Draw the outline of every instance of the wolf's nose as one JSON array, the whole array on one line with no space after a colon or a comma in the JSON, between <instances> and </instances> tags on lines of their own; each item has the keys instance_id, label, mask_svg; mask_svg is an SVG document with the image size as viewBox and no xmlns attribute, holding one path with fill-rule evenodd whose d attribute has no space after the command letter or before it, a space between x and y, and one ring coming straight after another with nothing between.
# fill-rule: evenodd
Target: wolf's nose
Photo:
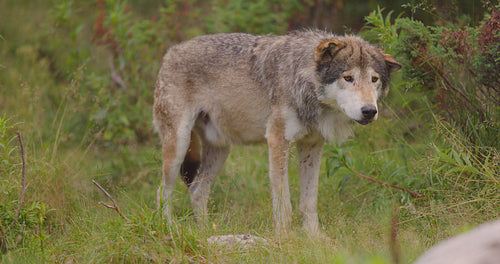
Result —
<instances>
[{"instance_id":1,"label":"wolf's nose","mask_svg":"<svg viewBox=\"0 0 500 264\"><path fill-rule=\"evenodd\" d=\"M361 108L362 114L364 119L371 119L377 114L377 110L376 106L372 105L366 105Z\"/></svg>"}]
</instances>

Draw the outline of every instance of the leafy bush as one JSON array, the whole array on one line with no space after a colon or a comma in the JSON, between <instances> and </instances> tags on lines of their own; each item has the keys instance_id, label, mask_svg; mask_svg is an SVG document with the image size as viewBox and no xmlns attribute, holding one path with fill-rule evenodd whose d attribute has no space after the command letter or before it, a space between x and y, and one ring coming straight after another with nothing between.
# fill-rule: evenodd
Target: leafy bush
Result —
<instances>
[{"instance_id":1,"label":"leafy bush","mask_svg":"<svg viewBox=\"0 0 500 264\"><path fill-rule=\"evenodd\" d=\"M499 29L498 14L495 10L490 18L480 27L448 25L444 26L427 26L416 20L398 17L391 22L391 11L385 18L380 9L367 16L368 23L366 37L378 39L381 45L395 52L397 60L403 63L403 79L407 79L412 85L406 88L418 91L423 98L427 98L437 106L427 105L423 111L433 113L428 121L433 123L435 138L428 151L428 156L414 165L417 173L421 174L425 184L420 181L418 187L435 200L445 204L462 205L469 204L479 210L494 211L498 203L499 192L500 156L498 150L500 146L500 95L497 84L500 80L500 75L494 73L498 70L500 59L498 52L498 33Z\"/></svg>"},{"instance_id":2,"label":"leafy bush","mask_svg":"<svg viewBox=\"0 0 500 264\"><path fill-rule=\"evenodd\" d=\"M479 40L479 47L481 54L476 58L474 67L477 73L477 77L479 82L490 90L498 95L500 92L500 77L497 76L500 71L500 10L493 10L490 18L479 29L480 33ZM498 96L491 98L498 106L500 103Z\"/></svg>"},{"instance_id":3,"label":"leafy bush","mask_svg":"<svg viewBox=\"0 0 500 264\"><path fill-rule=\"evenodd\" d=\"M500 12L494 10L490 18L480 27L450 25L446 26L427 26L419 21L408 18L397 17L391 22L391 12L384 18L382 10L380 9L366 17L368 23L366 36L377 41L389 50L397 53L398 59L404 63L403 71L405 78L416 84L418 88L436 104L441 115L450 123L458 128L457 132L462 133L473 145L500 148L500 125L498 121L500 117L500 77L497 73L500 69L499 37L500 19Z\"/></svg>"},{"instance_id":4,"label":"leafy bush","mask_svg":"<svg viewBox=\"0 0 500 264\"><path fill-rule=\"evenodd\" d=\"M500 95L498 88L495 84L500 81L499 74L490 74L497 69L500 57L495 48L499 42L494 43L487 47L478 43L478 37L481 33L478 28L472 27L461 28L437 26L425 26L417 21L405 18L398 21L401 31L395 49L401 56L406 58L406 76L419 83L423 91L435 102L443 117L451 124L469 141L476 146L490 146L500 148L500 126L499 121ZM493 62L491 63L476 63L484 60Z\"/></svg>"},{"instance_id":5,"label":"leafy bush","mask_svg":"<svg viewBox=\"0 0 500 264\"><path fill-rule=\"evenodd\" d=\"M150 106L152 102L152 80L159 61L155 58L160 57L157 49L150 47L157 44L157 37L151 20L139 20L132 17L132 8L123 1L98 1L98 7L99 13L93 28L94 34L92 41L99 46L104 46L108 52L105 55L110 74L110 81L106 87L88 87L91 91L96 90L99 101L97 110L91 117L101 131L99 139L112 144L121 144L129 142L148 140L150 136ZM97 78L99 76L91 76L89 80Z\"/></svg>"},{"instance_id":6,"label":"leafy bush","mask_svg":"<svg viewBox=\"0 0 500 264\"><path fill-rule=\"evenodd\" d=\"M247 32L257 34L284 33L288 28L287 21L290 17L292 13L301 7L301 0L276 1L262 0L255 1L233 0L216 0L213 2L214 10L214 14L208 17L207 31L212 33L221 32Z\"/></svg>"}]
</instances>

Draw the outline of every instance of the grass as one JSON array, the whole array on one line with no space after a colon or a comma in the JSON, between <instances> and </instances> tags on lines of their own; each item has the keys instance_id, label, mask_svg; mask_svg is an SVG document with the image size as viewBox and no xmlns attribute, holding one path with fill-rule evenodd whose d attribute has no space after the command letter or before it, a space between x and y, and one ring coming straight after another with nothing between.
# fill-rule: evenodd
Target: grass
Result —
<instances>
[{"instance_id":1,"label":"grass","mask_svg":"<svg viewBox=\"0 0 500 264\"><path fill-rule=\"evenodd\" d=\"M38 199L44 202L50 210L46 215L45 246L41 250L38 230L26 235L28 243L3 255L3 263L38 262L41 256L48 262L134 263L145 262L190 263L194 262L209 263L313 263L317 262L338 263L391 263L389 240L392 216L397 213L400 222L398 238L401 247L402 263L409 263L428 247L445 238L462 230L464 226L485 220L493 215L479 217L469 214L475 209L458 204L453 208L444 208L423 202L402 202L406 195L398 191L356 178L345 181L349 174L347 170L339 170L336 175L328 178L323 165L320 181L319 217L327 240L312 240L300 231L300 215L294 210L294 232L287 238L276 237L272 229L272 214L267 169L266 146L236 147L229 158L223 172L214 183L210 207L212 211L211 220L204 226L200 226L193 221L187 189L179 179L177 185L174 208L176 219L173 225L167 225L161 218L155 207L155 190L159 183L158 171L160 166L158 146L149 145L136 148L128 159L136 159L135 170L113 185L114 160L120 160L120 154L112 153L105 154L71 150L59 150L54 161L50 162L34 153L30 156L29 190L32 200ZM211 235L248 233L268 239L271 243L267 246L260 246L248 251L224 250L209 245L205 240ZM357 153L356 167L370 168L394 158L402 150L394 149L379 149L374 147ZM115 212L98 205L99 201L110 202L90 183L91 178L104 183L118 202L129 221L125 221ZM297 173L297 162L293 159L290 165L292 204L297 209L299 188ZM364 145L353 140L347 144L361 149ZM383 119L372 129L380 129L384 123ZM370 131L362 131L358 138L362 138ZM141 169L142 162L153 165ZM395 163L403 163L400 157Z\"/></svg>"},{"instance_id":2,"label":"grass","mask_svg":"<svg viewBox=\"0 0 500 264\"><path fill-rule=\"evenodd\" d=\"M432 104L399 75L395 76L390 95L384 103L379 120L368 126L357 126L354 139L341 146L327 145L326 150L340 149L347 153L351 168L369 176L424 194L430 200L414 199L407 193L365 180L342 167L332 175L327 174L327 163L336 158L325 154L321 167L318 212L325 239L311 239L300 230L301 218L298 209L299 185L296 152L292 151L290 163L290 188L294 211L292 233L287 237L277 237L272 228L272 214L266 145L234 147L222 173L213 184L209 206L211 213L209 221L202 226L194 222L187 189L179 178L176 186L174 208L176 219L171 226L162 220L155 204L161 164L159 141L156 135L146 133L141 140L122 140L103 142L103 129L91 116L103 104L109 109L118 108L117 113L114 133L120 134L120 115L126 115L128 110L120 109L131 99L122 94L109 92L108 72L103 64L106 48L84 43L80 35L71 40L71 34L54 27L39 10L52 10L46 1L19 1L15 4L0 3L0 16L8 21L21 17L27 21L18 28L14 23L0 24L0 57L0 114L7 113L0 139L0 228L0 262L7 263L319 263L393 263L390 238L392 222L397 221L397 237L402 263L410 263L429 247L448 237L500 216L499 206L498 149L477 153L467 144L467 140L439 118ZM271 243L246 250L217 248L206 241L209 236L247 233L267 239ZM21 161L13 131L21 131L25 145L27 165L26 179L29 184L18 224L11 229L4 228L12 221L21 188ZM118 202L127 220L122 219L116 212L99 205L99 201L111 202L92 184L92 180L99 182ZM50 40L62 53L51 59L40 55L39 50ZM96 58L76 63L71 52L94 54ZM68 72L55 72L53 63L63 65L78 64ZM150 114L149 97L134 106ZM125 100L121 104L104 98ZM78 51L71 50L72 45L78 47Z\"/></svg>"}]
</instances>

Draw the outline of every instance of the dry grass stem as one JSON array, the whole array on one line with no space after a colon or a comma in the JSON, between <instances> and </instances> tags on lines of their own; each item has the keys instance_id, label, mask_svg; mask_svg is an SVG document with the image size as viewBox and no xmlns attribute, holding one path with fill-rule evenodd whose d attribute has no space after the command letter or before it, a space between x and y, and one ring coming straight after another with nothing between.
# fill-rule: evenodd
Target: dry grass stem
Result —
<instances>
[{"instance_id":1,"label":"dry grass stem","mask_svg":"<svg viewBox=\"0 0 500 264\"><path fill-rule=\"evenodd\" d=\"M112 209L116 211L123 219L128 221L128 219L124 216L119 207L118 204L114 198L101 186L94 180L91 181L113 202L113 205L110 205L105 203L101 201L98 203L110 209Z\"/></svg>"}]
</instances>

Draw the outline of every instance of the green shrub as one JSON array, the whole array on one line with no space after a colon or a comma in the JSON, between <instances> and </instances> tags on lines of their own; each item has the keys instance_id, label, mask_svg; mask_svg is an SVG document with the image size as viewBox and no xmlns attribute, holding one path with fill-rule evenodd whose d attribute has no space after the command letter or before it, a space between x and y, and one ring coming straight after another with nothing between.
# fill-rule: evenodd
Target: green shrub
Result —
<instances>
[{"instance_id":1,"label":"green shrub","mask_svg":"<svg viewBox=\"0 0 500 264\"><path fill-rule=\"evenodd\" d=\"M496 70L500 57L496 49L498 42L487 47L479 45L478 40L480 33L479 29L475 27L466 27L462 28L435 26L424 26L417 21L409 19L400 19L401 32L395 48L399 55L406 58L405 72L406 76L419 83L424 93L436 104L441 116L460 131L474 146L490 146L500 148L500 138L499 109L500 95L497 84L500 80L500 75L491 73ZM481 53L485 48L486 52Z\"/></svg>"},{"instance_id":2,"label":"green shrub","mask_svg":"<svg viewBox=\"0 0 500 264\"><path fill-rule=\"evenodd\" d=\"M500 69L500 10L493 10L490 18L485 21L483 25L479 29L479 44L480 54L475 59L475 63L474 67L479 83L480 83L493 93L500 94L500 79L499 75ZM497 105L497 111L500 104L498 96L494 97L490 99Z\"/></svg>"},{"instance_id":3,"label":"green shrub","mask_svg":"<svg viewBox=\"0 0 500 264\"><path fill-rule=\"evenodd\" d=\"M247 32L257 34L284 33L288 28L287 20L293 10L297 9L300 5L300 0L276 1L263 0L255 1L233 0L216 0L213 2L214 8L214 14L208 17L207 31L212 33L221 32Z\"/></svg>"},{"instance_id":4,"label":"green shrub","mask_svg":"<svg viewBox=\"0 0 500 264\"><path fill-rule=\"evenodd\" d=\"M486 21L482 27L458 26L453 25L443 26L427 26L418 21L408 18L397 17L393 24L389 22L390 13L385 20L380 9L367 17L368 25L368 31L367 36L378 39L383 46L396 53L398 60L404 64L403 70L404 78L410 80L426 96L436 105L440 115L447 121L457 128L473 145L500 148L500 125L498 121L500 117L500 94L499 89L500 75L496 74L500 68L499 40L498 36L500 21L498 12L494 11L490 19Z\"/></svg>"},{"instance_id":5,"label":"green shrub","mask_svg":"<svg viewBox=\"0 0 500 264\"><path fill-rule=\"evenodd\" d=\"M390 22L390 11L385 19L380 9L367 16L368 26L365 35L369 38L377 38L382 46L394 52L398 61L403 63L402 79L406 79L411 85L397 85L398 89L405 86L422 97L421 102L431 101L419 111L432 114L425 117L426 122L430 123L433 129L434 141L427 149L427 155L417 160L411 171L422 176L415 186L421 189L434 202L443 203L442 207L431 207L445 210L445 206L470 206L476 210L492 213L497 209L499 196L500 154L498 150L500 146L500 95L497 84L500 80L500 75L496 74L500 60L498 52L498 22L491 21L498 18L498 14L494 11L492 17L479 27L449 25L445 26L427 26L413 19L397 17L394 22Z\"/></svg>"}]
</instances>

